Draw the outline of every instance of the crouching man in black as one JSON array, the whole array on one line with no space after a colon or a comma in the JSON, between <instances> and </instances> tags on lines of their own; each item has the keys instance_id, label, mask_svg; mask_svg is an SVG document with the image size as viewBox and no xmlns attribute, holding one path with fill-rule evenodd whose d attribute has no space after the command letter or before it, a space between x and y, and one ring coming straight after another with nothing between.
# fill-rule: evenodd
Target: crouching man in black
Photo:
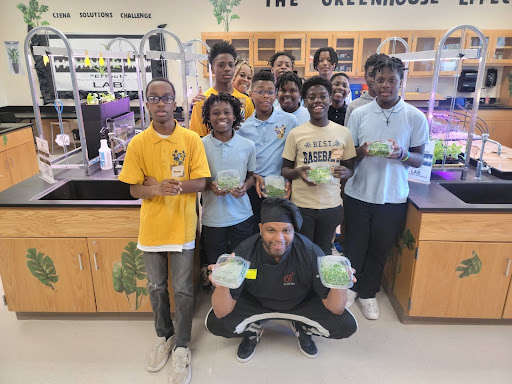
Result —
<instances>
[{"instance_id":1,"label":"crouching man in black","mask_svg":"<svg viewBox=\"0 0 512 384\"><path fill-rule=\"evenodd\" d=\"M236 290L217 285L212 296L212 307L205 320L206 327L212 334L229 338L236 337L243 337L237 352L237 361L246 362L252 358L263 331L262 322L271 319L285 319L290 321L291 327L298 339L299 348L304 355L313 359L319 354L311 335L335 339L347 338L357 331L357 322L349 310L345 308L347 297L347 289L329 289L322 285L318 272L317 257L323 255L321 249L304 236L298 233L302 223L302 218L297 207L288 200L280 198L268 198L262 203L261 214L260 233L252 236L239 244L233 253L250 261L250 268L242 285Z\"/></svg>"}]
</instances>

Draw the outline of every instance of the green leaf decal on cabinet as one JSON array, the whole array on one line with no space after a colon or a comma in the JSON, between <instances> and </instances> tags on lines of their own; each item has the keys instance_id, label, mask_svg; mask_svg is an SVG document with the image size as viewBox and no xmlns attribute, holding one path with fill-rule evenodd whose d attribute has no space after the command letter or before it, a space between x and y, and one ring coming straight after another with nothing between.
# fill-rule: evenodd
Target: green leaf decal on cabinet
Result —
<instances>
[{"instance_id":1,"label":"green leaf decal on cabinet","mask_svg":"<svg viewBox=\"0 0 512 384\"><path fill-rule=\"evenodd\" d=\"M5 133L3 136L3 142L4 146L6 146L8 141L8 137Z\"/></svg>"},{"instance_id":2,"label":"green leaf decal on cabinet","mask_svg":"<svg viewBox=\"0 0 512 384\"><path fill-rule=\"evenodd\" d=\"M476 252L473 249L472 253L473 257L471 258L466 259L460 262L465 266L458 266L455 271L460 271L463 272L457 276L460 278L462 278L470 276L472 274L477 274L481 271L482 263Z\"/></svg>"},{"instance_id":3,"label":"green leaf decal on cabinet","mask_svg":"<svg viewBox=\"0 0 512 384\"><path fill-rule=\"evenodd\" d=\"M393 270L394 270L392 284L392 289L394 289L395 284L397 275L401 272L401 257L403 254L403 249L406 248L409 250L414 250L416 241L409 228L407 228L400 236L399 240L395 245L389 252L386 263L391 263Z\"/></svg>"},{"instance_id":4,"label":"green leaf decal on cabinet","mask_svg":"<svg viewBox=\"0 0 512 384\"><path fill-rule=\"evenodd\" d=\"M52 283L58 283L59 277L56 272L55 266L53 260L48 256L41 252L39 252L34 248L28 248L27 251L26 258L30 260L27 261L27 265L31 273L43 284L49 287L55 291L55 289Z\"/></svg>"},{"instance_id":5,"label":"green leaf decal on cabinet","mask_svg":"<svg viewBox=\"0 0 512 384\"><path fill-rule=\"evenodd\" d=\"M112 272L114 290L120 293L124 292L131 308L133 308L133 306L129 296L136 292L135 303L135 310L138 310L142 302L143 297L148 295L148 291L146 286L137 286L137 280L147 280L147 275L143 257L143 252L138 249L135 242L129 242L125 247L125 252L122 252L121 257L121 262L114 265Z\"/></svg>"}]
</instances>

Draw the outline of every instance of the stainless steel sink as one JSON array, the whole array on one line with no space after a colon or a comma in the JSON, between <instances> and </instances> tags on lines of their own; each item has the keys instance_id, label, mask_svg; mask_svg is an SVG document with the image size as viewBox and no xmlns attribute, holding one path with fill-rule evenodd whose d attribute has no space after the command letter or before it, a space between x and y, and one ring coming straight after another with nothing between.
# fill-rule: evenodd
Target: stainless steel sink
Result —
<instances>
[{"instance_id":1,"label":"stainless steel sink","mask_svg":"<svg viewBox=\"0 0 512 384\"><path fill-rule=\"evenodd\" d=\"M463 201L469 204L512 204L512 183L479 182L459 182L455 183L440 183L439 185Z\"/></svg>"},{"instance_id":2,"label":"stainless steel sink","mask_svg":"<svg viewBox=\"0 0 512 384\"><path fill-rule=\"evenodd\" d=\"M32 200L76 200L80 201L87 200L138 200L130 195L129 185L117 180L68 180L63 183L56 186L34 197Z\"/></svg>"}]
</instances>

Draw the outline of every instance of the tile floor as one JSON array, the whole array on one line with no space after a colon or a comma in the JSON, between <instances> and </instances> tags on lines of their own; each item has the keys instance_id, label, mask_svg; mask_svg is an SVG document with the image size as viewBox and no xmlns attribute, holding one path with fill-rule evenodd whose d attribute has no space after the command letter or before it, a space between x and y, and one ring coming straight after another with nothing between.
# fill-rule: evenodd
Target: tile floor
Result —
<instances>
[{"instance_id":1,"label":"tile floor","mask_svg":"<svg viewBox=\"0 0 512 384\"><path fill-rule=\"evenodd\" d=\"M349 339L338 341L315 338L320 353L317 359L311 360L303 356L298 349L296 340L285 322L274 322L267 325L261 343L252 360L244 365L234 359L239 340L214 337L206 332L203 323L205 315L209 308L209 296L201 292L198 300L193 324L192 361L192 383L232 384L315 383L387 384L474 383L512 383L512 325L404 325L399 322L385 294L381 292L378 297L382 311L381 319L375 322L364 319L356 303L351 309L359 322L359 331ZM138 383L168 383L170 363L160 372L151 374L142 369L146 353L151 349L155 337L151 316L136 320L18 320L15 315L0 305L0 384Z\"/></svg>"}]
</instances>

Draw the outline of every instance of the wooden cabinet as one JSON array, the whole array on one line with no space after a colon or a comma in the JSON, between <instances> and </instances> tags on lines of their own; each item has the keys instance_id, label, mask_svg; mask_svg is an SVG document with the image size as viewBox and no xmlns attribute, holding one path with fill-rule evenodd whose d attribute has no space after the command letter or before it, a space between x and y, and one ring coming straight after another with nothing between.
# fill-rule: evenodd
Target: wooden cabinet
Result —
<instances>
[{"instance_id":1,"label":"wooden cabinet","mask_svg":"<svg viewBox=\"0 0 512 384\"><path fill-rule=\"evenodd\" d=\"M152 311L147 289L148 282L142 252L136 248L137 239L119 238L94 238L87 239L97 308L97 312L148 312Z\"/></svg>"},{"instance_id":2,"label":"wooden cabinet","mask_svg":"<svg viewBox=\"0 0 512 384\"><path fill-rule=\"evenodd\" d=\"M512 272L512 241L509 234L512 230L512 214L460 212L420 212L413 205L409 204L405 230L397 248L391 254L385 266L383 283L398 312L411 317L468 318L480 318L491 319L512 318L512 292L510 288ZM492 231L481 231L496 221L497 214L501 225Z\"/></svg>"},{"instance_id":3,"label":"wooden cabinet","mask_svg":"<svg viewBox=\"0 0 512 384\"><path fill-rule=\"evenodd\" d=\"M222 41L226 40L226 33L213 33L205 32L201 34L201 39L211 48L215 44ZM209 64L207 60L203 61L203 65L204 63L203 72L204 76L207 77L209 76ZM202 50L203 54L207 54L206 46L205 48L203 44Z\"/></svg>"},{"instance_id":4,"label":"wooden cabinet","mask_svg":"<svg viewBox=\"0 0 512 384\"><path fill-rule=\"evenodd\" d=\"M492 64L503 64L508 65L512 64L512 31L509 30L505 31L495 31L492 33L491 48L490 47L491 52L490 59Z\"/></svg>"},{"instance_id":5,"label":"wooden cabinet","mask_svg":"<svg viewBox=\"0 0 512 384\"><path fill-rule=\"evenodd\" d=\"M293 55L295 59L295 67L304 67L306 62L305 53L305 47L306 35L302 33L286 33L280 34L279 47L279 51L287 52Z\"/></svg>"},{"instance_id":6,"label":"wooden cabinet","mask_svg":"<svg viewBox=\"0 0 512 384\"><path fill-rule=\"evenodd\" d=\"M279 36L275 33L255 33L254 36L254 63L253 61L255 67L268 67L268 62L272 55L274 55L279 49Z\"/></svg>"},{"instance_id":7,"label":"wooden cabinet","mask_svg":"<svg viewBox=\"0 0 512 384\"><path fill-rule=\"evenodd\" d=\"M55 238L51 239L31 238L0 239L0 248L2 252L0 259L0 269L2 273L2 281L6 296L9 310L19 312L92 312L96 311L93 287L86 240L78 238Z\"/></svg>"},{"instance_id":8,"label":"wooden cabinet","mask_svg":"<svg viewBox=\"0 0 512 384\"><path fill-rule=\"evenodd\" d=\"M384 34L381 32L361 32L359 39L359 49L358 58L356 64L356 75L360 76L364 76L364 65L366 61L369 57L377 52L377 49L384 39Z\"/></svg>"},{"instance_id":9,"label":"wooden cabinet","mask_svg":"<svg viewBox=\"0 0 512 384\"><path fill-rule=\"evenodd\" d=\"M358 61L359 49L358 51L359 45L358 43L359 39L359 33L333 33L332 43L338 57L338 65L335 71L344 72L350 76L356 76L356 66Z\"/></svg>"},{"instance_id":10,"label":"wooden cabinet","mask_svg":"<svg viewBox=\"0 0 512 384\"><path fill-rule=\"evenodd\" d=\"M481 49L482 45L479 37L475 33L471 31L467 31L465 46L465 48L470 49ZM487 31L482 31L486 38L487 46L486 63L491 63L491 53L492 49L491 45L490 45L492 41L490 37L492 34ZM479 63L477 59L469 59L462 62L466 65L470 64L474 65L478 65Z\"/></svg>"},{"instance_id":11,"label":"wooden cabinet","mask_svg":"<svg viewBox=\"0 0 512 384\"><path fill-rule=\"evenodd\" d=\"M314 54L319 48L333 46L333 38L332 33L320 32L314 32L312 33L307 33L306 38L305 77L309 77L313 76L318 75L318 72L314 69L313 64Z\"/></svg>"},{"instance_id":12,"label":"wooden cabinet","mask_svg":"<svg viewBox=\"0 0 512 384\"><path fill-rule=\"evenodd\" d=\"M0 152L0 191L2 191L12 186L13 184L12 182L10 169L6 151L4 152Z\"/></svg>"},{"instance_id":13,"label":"wooden cabinet","mask_svg":"<svg viewBox=\"0 0 512 384\"><path fill-rule=\"evenodd\" d=\"M39 169L35 149L34 141L31 128L27 127L4 134L0 136L0 191L4 190L17 183L39 173Z\"/></svg>"},{"instance_id":14,"label":"wooden cabinet","mask_svg":"<svg viewBox=\"0 0 512 384\"><path fill-rule=\"evenodd\" d=\"M415 52L432 50L436 50L439 40L439 31L419 31L414 33L412 47L411 52ZM434 61L420 61L411 63L409 68L410 76L432 76L434 68Z\"/></svg>"},{"instance_id":15,"label":"wooden cabinet","mask_svg":"<svg viewBox=\"0 0 512 384\"><path fill-rule=\"evenodd\" d=\"M405 47L401 41L392 40L385 43L383 47L381 48L380 53L388 54L388 55L396 53L396 54L405 53L406 51ZM406 42L409 47L409 51L412 51L413 31L391 31L385 33L385 39L394 37L398 37L402 39Z\"/></svg>"},{"instance_id":16,"label":"wooden cabinet","mask_svg":"<svg viewBox=\"0 0 512 384\"><path fill-rule=\"evenodd\" d=\"M420 241L418 249L418 256L415 267L414 281L411 292L409 316L467 318L481 318L496 319L501 318L510 281L510 273L506 275L508 261L512 256L512 243L456 242L444 242ZM468 268L472 274L465 275Z\"/></svg>"},{"instance_id":17,"label":"wooden cabinet","mask_svg":"<svg viewBox=\"0 0 512 384\"><path fill-rule=\"evenodd\" d=\"M236 49L238 57L248 61L251 66L253 65L253 38L252 34L242 33L227 33L227 39Z\"/></svg>"}]
</instances>

